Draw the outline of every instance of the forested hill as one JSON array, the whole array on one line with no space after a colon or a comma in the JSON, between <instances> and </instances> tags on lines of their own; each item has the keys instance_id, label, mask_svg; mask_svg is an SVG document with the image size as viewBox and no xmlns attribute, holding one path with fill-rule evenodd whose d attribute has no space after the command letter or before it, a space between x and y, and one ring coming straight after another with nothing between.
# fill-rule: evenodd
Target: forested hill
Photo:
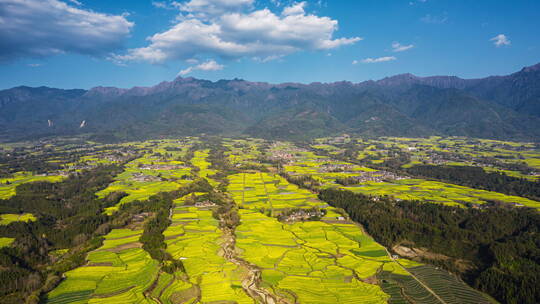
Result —
<instances>
[{"instance_id":1,"label":"forested hill","mask_svg":"<svg viewBox=\"0 0 540 304\"><path fill-rule=\"evenodd\" d=\"M405 74L374 81L355 83L346 82L301 84L289 83L276 85L265 83L250 82L238 79L213 82L191 78L180 78L151 87L136 87L129 89L99 87L88 90L65 90L42 87L35 88L21 87L0 91L0 141L19 140L46 136L91 133L96 140L109 141L167 136L206 134L245 134L269 138L303 139L341 132L363 135L419 136L436 135L453 135L499 139L540 140L540 63L510 75L468 80L448 76L422 77Z\"/></svg>"}]
</instances>

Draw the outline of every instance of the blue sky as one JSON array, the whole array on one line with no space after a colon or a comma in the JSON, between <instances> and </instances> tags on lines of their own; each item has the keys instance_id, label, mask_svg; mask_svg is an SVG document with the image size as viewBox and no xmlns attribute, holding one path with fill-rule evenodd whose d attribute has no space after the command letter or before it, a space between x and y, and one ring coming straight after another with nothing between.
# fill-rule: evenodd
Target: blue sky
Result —
<instances>
[{"instance_id":1,"label":"blue sky","mask_svg":"<svg viewBox=\"0 0 540 304\"><path fill-rule=\"evenodd\" d=\"M252 81L281 82L329 82L345 80L356 82L404 73L412 73L419 76L452 75L468 78L507 74L540 62L540 1L462 0L321 0L298 1L276 0L192 0L181 1L123 0L108 1L89 0L0 0L0 89L22 85L67 88L89 88L100 85L121 87L148 86L180 76L214 80L240 78Z\"/></svg>"}]
</instances>

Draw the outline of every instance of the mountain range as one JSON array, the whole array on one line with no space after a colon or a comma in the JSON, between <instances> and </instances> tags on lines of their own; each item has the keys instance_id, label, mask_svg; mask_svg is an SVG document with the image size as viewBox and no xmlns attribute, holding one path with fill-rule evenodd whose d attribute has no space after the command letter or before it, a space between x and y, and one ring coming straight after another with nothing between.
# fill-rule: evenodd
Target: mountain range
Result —
<instances>
[{"instance_id":1,"label":"mountain range","mask_svg":"<svg viewBox=\"0 0 540 304\"><path fill-rule=\"evenodd\" d=\"M257 137L299 140L328 135L338 132L368 136L413 136L450 135L486 138L538 141L540 137L540 63L507 76L495 76L479 79L463 79L453 76L418 77L410 74L403 74L376 81L298 84L294 83L273 84L247 81L241 79L212 81L179 77L169 82L164 82L152 87L136 87L129 89L98 87L89 90L75 89L68 90L43 87L30 87L22 86L0 91L0 141L24 140L56 135L90 134L98 141L112 141L206 134L233 135L244 134Z\"/></svg>"}]
</instances>

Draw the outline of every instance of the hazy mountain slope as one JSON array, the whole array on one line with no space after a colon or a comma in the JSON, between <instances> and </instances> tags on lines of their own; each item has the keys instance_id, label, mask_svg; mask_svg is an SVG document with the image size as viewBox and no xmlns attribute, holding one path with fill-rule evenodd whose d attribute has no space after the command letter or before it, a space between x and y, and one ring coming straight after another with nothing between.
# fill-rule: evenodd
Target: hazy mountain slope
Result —
<instances>
[{"instance_id":1,"label":"hazy mountain slope","mask_svg":"<svg viewBox=\"0 0 540 304\"><path fill-rule=\"evenodd\" d=\"M540 64L524 68L520 71L506 76L493 76L481 79L463 79L453 76L416 77L410 74L404 74L386 78L377 82L378 85L389 87L409 87L420 84L440 88L451 88L463 90L481 99L494 102L504 107L509 108L526 115L540 116Z\"/></svg>"},{"instance_id":2,"label":"hazy mountain slope","mask_svg":"<svg viewBox=\"0 0 540 304\"><path fill-rule=\"evenodd\" d=\"M379 80L356 83L347 82L302 84L288 83L276 85L235 79L215 82L190 78L180 78L151 87L136 87L129 89L99 87L88 90L62 90L43 87L37 88L21 87L0 91L0 140L15 140L53 135L92 133L102 138L139 139L161 136L194 135L203 133L216 134L249 134L254 136L299 139L328 135L337 132L349 132L373 136L382 135L420 136L435 135L460 135L504 139L540 140L540 64L510 75L467 80L449 76L419 77L407 73Z\"/></svg>"}]
</instances>

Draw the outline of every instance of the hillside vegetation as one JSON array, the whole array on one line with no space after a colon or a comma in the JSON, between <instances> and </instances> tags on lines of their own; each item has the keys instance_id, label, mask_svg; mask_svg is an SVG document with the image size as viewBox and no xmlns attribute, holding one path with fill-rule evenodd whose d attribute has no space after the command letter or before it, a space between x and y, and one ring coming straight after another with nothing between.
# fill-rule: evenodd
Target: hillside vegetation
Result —
<instances>
[{"instance_id":1,"label":"hillside vegetation","mask_svg":"<svg viewBox=\"0 0 540 304\"><path fill-rule=\"evenodd\" d=\"M342 82L323 84L273 84L252 82L236 79L213 82L191 78L179 78L153 87L125 89L99 87L89 90L65 90L42 87L37 88L21 87L0 91L0 140L19 140L53 135L94 134L93 139L104 142L146 139L161 136L183 136L204 134L249 135L258 137L303 140L343 132L367 136L407 136L452 135L484 138L538 140L540 136L539 90L540 69L538 64L508 76L471 80L465 80L454 77L418 77L408 74L359 83Z\"/></svg>"}]
</instances>

